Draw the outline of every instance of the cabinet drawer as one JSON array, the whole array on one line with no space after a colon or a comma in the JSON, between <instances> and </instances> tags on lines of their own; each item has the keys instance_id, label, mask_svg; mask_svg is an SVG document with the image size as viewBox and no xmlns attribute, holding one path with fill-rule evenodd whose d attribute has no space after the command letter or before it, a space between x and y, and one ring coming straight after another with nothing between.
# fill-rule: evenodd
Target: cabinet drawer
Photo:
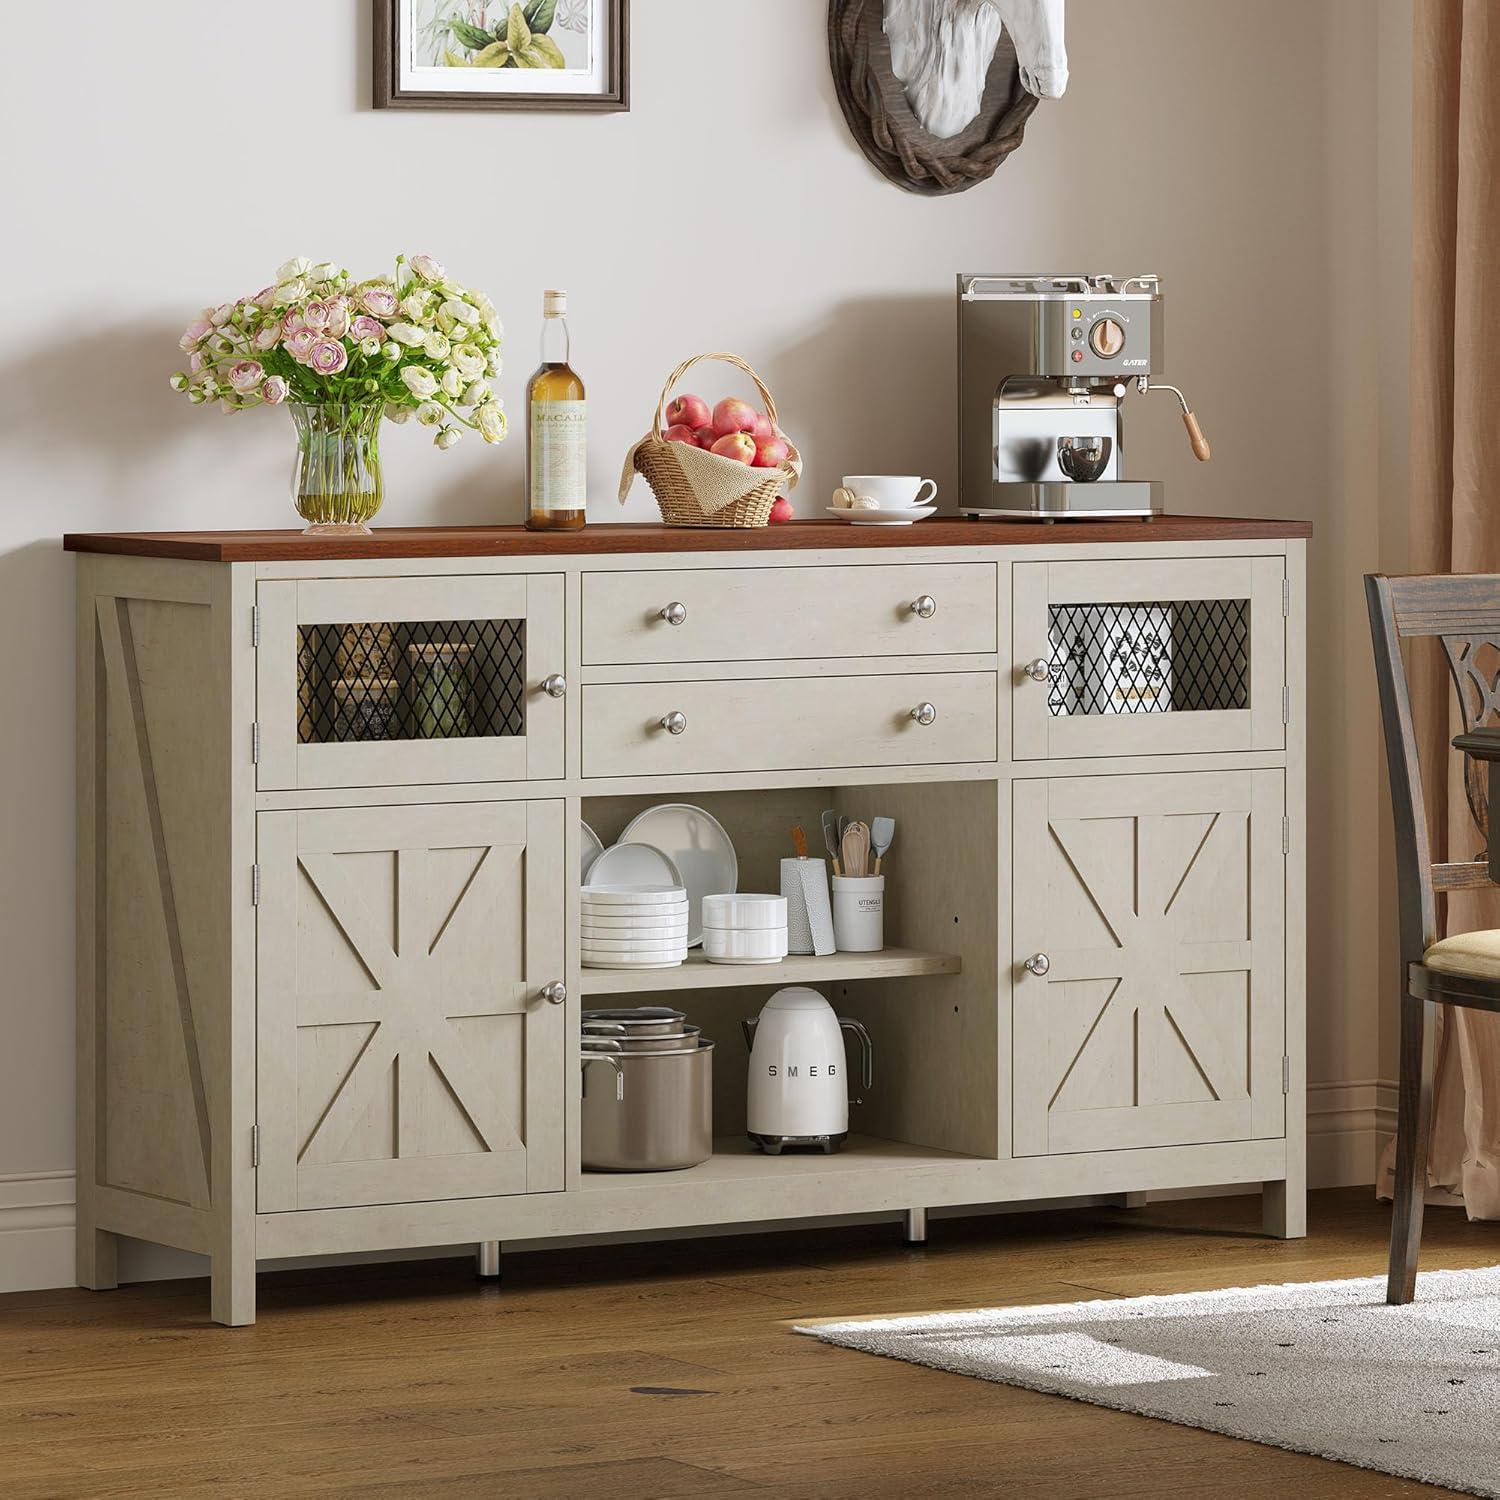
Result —
<instances>
[{"instance_id":1,"label":"cabinet drawer","mask_svg":"<svg viewBox=\"0 0 1500 1500\"><path fill-rule=\"evenodd\" d=\"M1283 749L1285 744L1285 566L1281 557L1221 557L1173 560L1021 563L1013 571L1013 749L1017 760Z\"/></svg>"},{"instance_id":2,"label":"cabinet drawer","mask_svg":"<svg viewBox=\"0 0 1500 1500\"><path fill-rule=\"evenodd\" d=\"M594 684L584 687L584 774L591 778L991 761L996 756L996 676L990 672L926 672L909 674L664 683ZM674 735L662 723L676 713L686 722ZM912 715L927 704L936 716L925 725Z\"/></svg>"},{"instance_id":3,"label":"cabinet drawer","mask_svg":"<svg viewBox=\"0 0 1500 1500\"><path fill-rule=\"evenodd\" d=\"M590 573L583 580L583 662L587 665L664 664L693 662L972 653L996 651L996 569L992 563L945 563L893 565L676 570Z\"/></svg>"},{"instance_id":4,"label":"cabinet drawer","mask_svg":"<svg viewBox=\"0 0 1500 1500\"><path fill-rule=\"evenodd\" d=\"M534 574L263 582L256 590L260 638L257 653L257 786L269 790L552 779L562 777L565 698L549 696L542 682L563 670L563 576Z\"/></svg>"}]
</instances>

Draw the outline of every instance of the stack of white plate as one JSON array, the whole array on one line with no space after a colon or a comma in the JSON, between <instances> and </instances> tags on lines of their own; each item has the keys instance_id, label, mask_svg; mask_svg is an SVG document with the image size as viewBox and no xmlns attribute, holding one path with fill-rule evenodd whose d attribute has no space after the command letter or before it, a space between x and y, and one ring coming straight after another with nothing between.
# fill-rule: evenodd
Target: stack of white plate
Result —
<instances>
[{"instance_id":1,"label":"stack of white plate","mask_svg":"<svg viewBox=\"0 0 1500 1500\"><path fill-rule=\"evenodd\" d=\"M639 969L676 967L686 959L688 941L688 901L686 889L680 885L647 884L625 885L598 884L581 887L581 962L586 968Z\"/></svg>"},{"instance_id":2,"label":"stack of white plate","mask_svg":"<svg viewBox=\"0 0 1500 1500\"><path fill-rule=\"evenodd\" d=\"M778 895L746 893L715 893L705 895L702 904L704 953L709 962L729 964L768 964L781 962L788 954L788 899Z\"/></svg>"}]
</instances>

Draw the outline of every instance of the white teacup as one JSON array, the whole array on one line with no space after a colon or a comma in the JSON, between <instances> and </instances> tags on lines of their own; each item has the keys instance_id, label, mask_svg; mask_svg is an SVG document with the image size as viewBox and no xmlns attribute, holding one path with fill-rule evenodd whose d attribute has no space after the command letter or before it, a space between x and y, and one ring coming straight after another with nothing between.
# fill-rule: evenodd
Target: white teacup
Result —
<instances>
[{"instance_id":1,"label":"white teacup","mask_svg":"<svg viewBox=\"0 0 1500 1500\"><path fill-rule=\"evenodd\" d=\"M935 481L907 475L851 475L842 477L842 485L858 497L874 500L879 508L895 510L917 506L935 498L938 487Z\"/></svg>"}]
</instances>

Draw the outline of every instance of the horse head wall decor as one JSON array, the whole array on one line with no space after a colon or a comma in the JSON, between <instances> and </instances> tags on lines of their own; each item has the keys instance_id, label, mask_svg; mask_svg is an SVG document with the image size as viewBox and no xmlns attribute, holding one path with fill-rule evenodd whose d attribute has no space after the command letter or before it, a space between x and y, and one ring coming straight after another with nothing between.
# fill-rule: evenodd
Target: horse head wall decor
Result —
<instances>
[{"instance_id":1,"label":"horse head wall decor","mask_svg":"<svg viewBox=\"0 0 1500 1500\"><path fill-rule=\"evenodd\" d=\"M831 0L829 18L830 50L837 92L849 126L867 157L889 178L911 191L932 194L960 191L988 177L1021 139L1024 124L1040 98L1061 98L1069 78L1063 34L1064 0Z\"/></svg>"}]
</instances>

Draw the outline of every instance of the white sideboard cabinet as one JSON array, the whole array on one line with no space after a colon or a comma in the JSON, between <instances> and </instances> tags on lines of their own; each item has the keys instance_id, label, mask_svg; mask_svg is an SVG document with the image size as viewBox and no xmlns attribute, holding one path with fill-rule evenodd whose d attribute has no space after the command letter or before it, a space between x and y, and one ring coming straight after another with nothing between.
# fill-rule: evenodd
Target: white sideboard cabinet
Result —
<instances>
[{"instance_id":1,"label":"white sideboard cabinet","mask_svg":"<svg viewBox=\"0 0 1500 1500\"><path fill-rule=\"evenodd\" d=\"M1304 525L1165 517L1053 526L934 520L896 531L807 522L743 533L606 525L562 536L496 528L379 531L364 540L254 532L68 536L78 578L78 1281L113 1286L120 1235L206 1253L217 1322L253 1322L256 1266L287 1257L712 1226L844 1214L905 1215L913 1235L929 1208L1241 1184L1262 1189L1268 1234L1304 1233ZM706 806L736 840L743 889L774 889L794 824L816 831L821 810L896 817L883 952L788 959L775 969L688 964L668 971L581 969L576 941L582 820L609 843L640 809L670 799ZM714 1040L715 1155L687 1172L599 1174L579 1166L580 1009L653 1000L677 1004ZM814 984L870 1031L876 1072L839 1154L766 1156L745 1141L742 1019L782 983Z\"/></svg>"}]
</instances>

